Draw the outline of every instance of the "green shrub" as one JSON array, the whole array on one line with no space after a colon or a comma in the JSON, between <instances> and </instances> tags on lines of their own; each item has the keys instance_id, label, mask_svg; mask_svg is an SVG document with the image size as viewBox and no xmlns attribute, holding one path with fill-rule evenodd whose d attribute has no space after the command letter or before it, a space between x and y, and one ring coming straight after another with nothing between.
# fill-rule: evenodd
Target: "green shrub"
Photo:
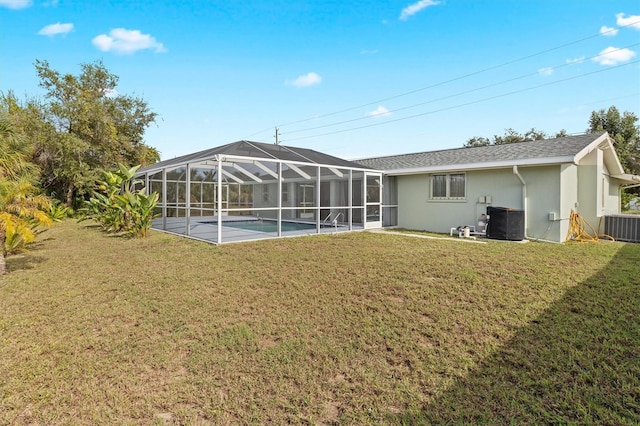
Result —
<instances>
[{"instance_id":1,"label":"green shrub","mask_svg":"<svg viewBox=\"0 0 640 426\"><path fill-rule=\"evenodd\" d=\"M135 179L135 173L140 166L129 168L119 163L117 172L104 172L105 180L98 183L98 189L93 191L83 210L85 218L90 218L98 222L106 232L123 233L135 237L145 237L151 226L155 208L158 200L158 194L154 192L148 195L144 192L146 188L134 189L143 182Z\"/></svg>"},{"instance_id":2,"label":"green shrub","mask_svg":"<svg viewBox=\"0 0 640 426\"><path fill-rule=\"evenodd\" d=\"M66 218L72 217L74 213L72 208L67 207L58 200L53 199L50 207L47 213L53 222L60 222Z\"/></svg>"}]
</instances>

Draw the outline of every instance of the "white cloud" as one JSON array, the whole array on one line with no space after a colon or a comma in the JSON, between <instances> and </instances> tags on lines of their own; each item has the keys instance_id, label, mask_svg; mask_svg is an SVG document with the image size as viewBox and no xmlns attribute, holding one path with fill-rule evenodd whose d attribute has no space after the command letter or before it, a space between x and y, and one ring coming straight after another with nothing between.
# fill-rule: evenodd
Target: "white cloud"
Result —
<instances>
[{"instance_id":1,"label":"white cloud","mask_svg":"<svg viewBox=\"0 0 640 426\"><path fill-rule=\"evenodd\" d=\"M404 8L401 12L399 19L402 20L406 20L410 17L424 9L428 7L433 6L440 4L440 1L430 0L420 0Z\"/></svg>"},{"instance_id":2,"label":"white cloud","mask_svg":"<svg viewBox=\"0 0 640 426\"><path fill-rule=\"evenodd\" d=\"M22 9L31 6L32 2L31 0L0 0L0 7L5 7L11 9Z\"/></svg>"},{"instance_id":3,"label":"white cloud","mask_svg":"<svg viewBox=\"0 0 640 426\"><path fill-rule=\"evenodd\" d=\"M369 50L363 49L365 50L361 50L360 53L362 55L373 55L378 53L378 51L377 49Z\"/></svg>"},{"instance_id":4,"label":"white cloud","mask_svg":"<svg viewBox=\"0 0 640 426\"><path fill-rule=\"evenodd\" d=\"M545 76L552 75L554 71L554 68L550 67L546 67L538 70L538 73Z\"/></svg>"},{"instance_id":5,"label":"white cloud","mask_svg":"<svg viewBox=\"0 0 640 426\"><path fill-rule=\"evenodd\" d=\"M640 15L630 15L626 18L624 13L618 13L617 15L616 13L617 22L616 20L617 25L622 26L626 26L628 25L639 30L640 30Z\"/></svg>"},{"instance_id":6,"label":"white cloud","mask_svg":"<svg viewBox=\"0 0 640 426\"><path fill-rule=\"evenodd\" d=\"M368 115L371 116L387 116L392 114L388 109L383 106L378 106L375 110L370 112Z\"/></svg>"},{"instance_id":7,"label":"white cloud","mask_svg":"<svg viewBox=\"0 0 640 426\"><path fill-rule=\"evenodd\" d=\"M138 30L129 30L122 28L111 29L109 35L103 34L96 36L91 42L99 49L106 52L111 51L122 54L134 54L136 51L149 49L153 50L157 53L167 52L162 43L160 43L152 36L148 34L143 34Z\"/></svg>"},{"instance_id":8,"label":"white cloud","mask_svg":"<svg viewBox=\"0 0 640 426\"><path fill-rule=\"evenodd\" d=\"M613 28L603 25L600 29L600 34L604 36L613 36L617 35L618 31L618 29Z\"/></svg>"},{"instance_id":9,"label":"white cloud","mask_svg":"<svg viewBox=\"0 0 640 426\"><path fill-rule=\"evenodd\" d=\"M322 82L322 77L315 72L311 72L304 75L298 76L295 80L291 81L287 81L286 84L292 85L292 86L301 88L302 87L307 87L319 84Z\"/></svg>"},{"instance_id":10,"label":"white cloud","mask_svg":"<svg viewBox=\"0 0 640 426\"><path fill-rule=\"evenodd\" d=\"M566 59L565 63L566 62L568 64L578 63L582 63L585 59L585 57L583 56L581 57L576 58L572 58Z\"/></svg>"},{"instance_id":11,"label":"white cloud","mask_svg":"<svg viewBox=\"0 0 640 426\"><path fill-rule=\"evenodd\" d=\"M593 61L598 63L602 65L617 65L618 63L625 62L636 56L636 53L631 50L627 48L622 48L608 47L599 53L599 55L593 58Z\"/></svg>"},{"instance_id":12,"label":"white cloud","mask_svg":"<svg viewBox=\"0 0 640 426\"><path fill-rule=\"evenodd\" d=\"M74 27L73 23L65 23L63 24L58 22L58 23L45 26L38 33L39 35L43 35L47 36L52 37L59 34L65 34L73 31Z\"/></svg>"}]
</instances>

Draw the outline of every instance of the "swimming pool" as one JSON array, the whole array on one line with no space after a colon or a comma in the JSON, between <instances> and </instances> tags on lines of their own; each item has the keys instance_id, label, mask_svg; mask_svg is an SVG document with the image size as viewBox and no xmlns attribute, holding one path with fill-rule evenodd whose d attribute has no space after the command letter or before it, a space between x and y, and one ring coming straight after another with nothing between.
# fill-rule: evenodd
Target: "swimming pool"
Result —
<instances>
[{"instance_id":1,"label":"swimming pool","mask_svg":"<svg viewBox=\"0 0 640 426\"><path fill-rule=\"evenodd\" d=\"M237 221L224 221L222 226L252 231L268 233L273 233L277 232L277 221L261 220L251 220ZM317 228L315 223L291 222L283 221L281 224L281 229L283 232L290 231L313 230ZM217 224L216 220L207 222L201 222L208 224Z\"/></svg>"}]
</instances>

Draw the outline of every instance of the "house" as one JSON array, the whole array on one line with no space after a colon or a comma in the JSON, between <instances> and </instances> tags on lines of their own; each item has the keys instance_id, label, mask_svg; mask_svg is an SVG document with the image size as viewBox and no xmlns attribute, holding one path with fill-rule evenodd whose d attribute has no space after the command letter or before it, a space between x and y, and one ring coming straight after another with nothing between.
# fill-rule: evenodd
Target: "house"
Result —
<instances>
[{"instance_id":1,"label":"house","mask_svg":"<svg viewBox=\"0 0 640 426\"><path fill-rule=\"evenodd\" d=\"M597 230L602 218L620 213L620 189L630 185L640 185L640 176L625 174L608 133L600 133L502 145L453 149L348 161L309 149L247 141L240 141L153 164L139 170L137 175L149 190L161 194L153 228L216 243L299 235L343 232L392 226L446 233L457 226L478 225L481 218L493 214L505 208L520 212L522 237L558 242L566 240L571 210L579 213Z\"/></svg>"},{"instance_id":2,"label":"house","mask_svg":"<svg viewBox=\"0 0 640 426\"><path fill-rule=\"evenodd\" d=\"M454 227L462 225L476 225L491 205L523 211L524 234L527 238L561 242L565 240L569 227L569 218L572 210L578 212L592 226L597 229L603 216L620 213L620 192L622 187L640 183L640 176L625 174L614 148L612 140L606 132L510 144L473 147L362 159L356 161L364 167L381 170L384 175L383 204L383 218L385 225L393 224L405 228L447 233Z\"/></svg>"}]
</instances>

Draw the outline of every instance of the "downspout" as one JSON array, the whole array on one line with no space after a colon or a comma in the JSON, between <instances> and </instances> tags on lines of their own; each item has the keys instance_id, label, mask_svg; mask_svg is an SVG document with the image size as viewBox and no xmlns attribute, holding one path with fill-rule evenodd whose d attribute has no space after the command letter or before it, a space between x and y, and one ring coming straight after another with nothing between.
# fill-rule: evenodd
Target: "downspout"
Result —
<instances>
[{"instance_id":1,"label":"downspout","mask_svg":"<svg viewBox=\"0 0 640 426\"><path fill-rule=\"evenodd\" d=\"M527 186L526 182L519 172L518 170L518 166L514 164L513 169L513 173L519 179L523 186L522 191L522 201L524 216L524 237L527 239L531 239L527 234L527 215L528 217L527 210Z\"/></svg>"},{"instance_id":2,"label":"downspout","mask_svg":"<svg viewBox=\"0 0 640 426\"><path fill-rule=\"evenodd\" d=\"M518 170L518 166L514 164L513 168L513 172L519 179L523 186L523 204L524 220L525 230L524 235L525 239L540 241L551 243L558 243L557 241L553 241L539 238L530 237L527 233L527 186L526 182L519 172Z\"/></svg>"}]
</instances>

